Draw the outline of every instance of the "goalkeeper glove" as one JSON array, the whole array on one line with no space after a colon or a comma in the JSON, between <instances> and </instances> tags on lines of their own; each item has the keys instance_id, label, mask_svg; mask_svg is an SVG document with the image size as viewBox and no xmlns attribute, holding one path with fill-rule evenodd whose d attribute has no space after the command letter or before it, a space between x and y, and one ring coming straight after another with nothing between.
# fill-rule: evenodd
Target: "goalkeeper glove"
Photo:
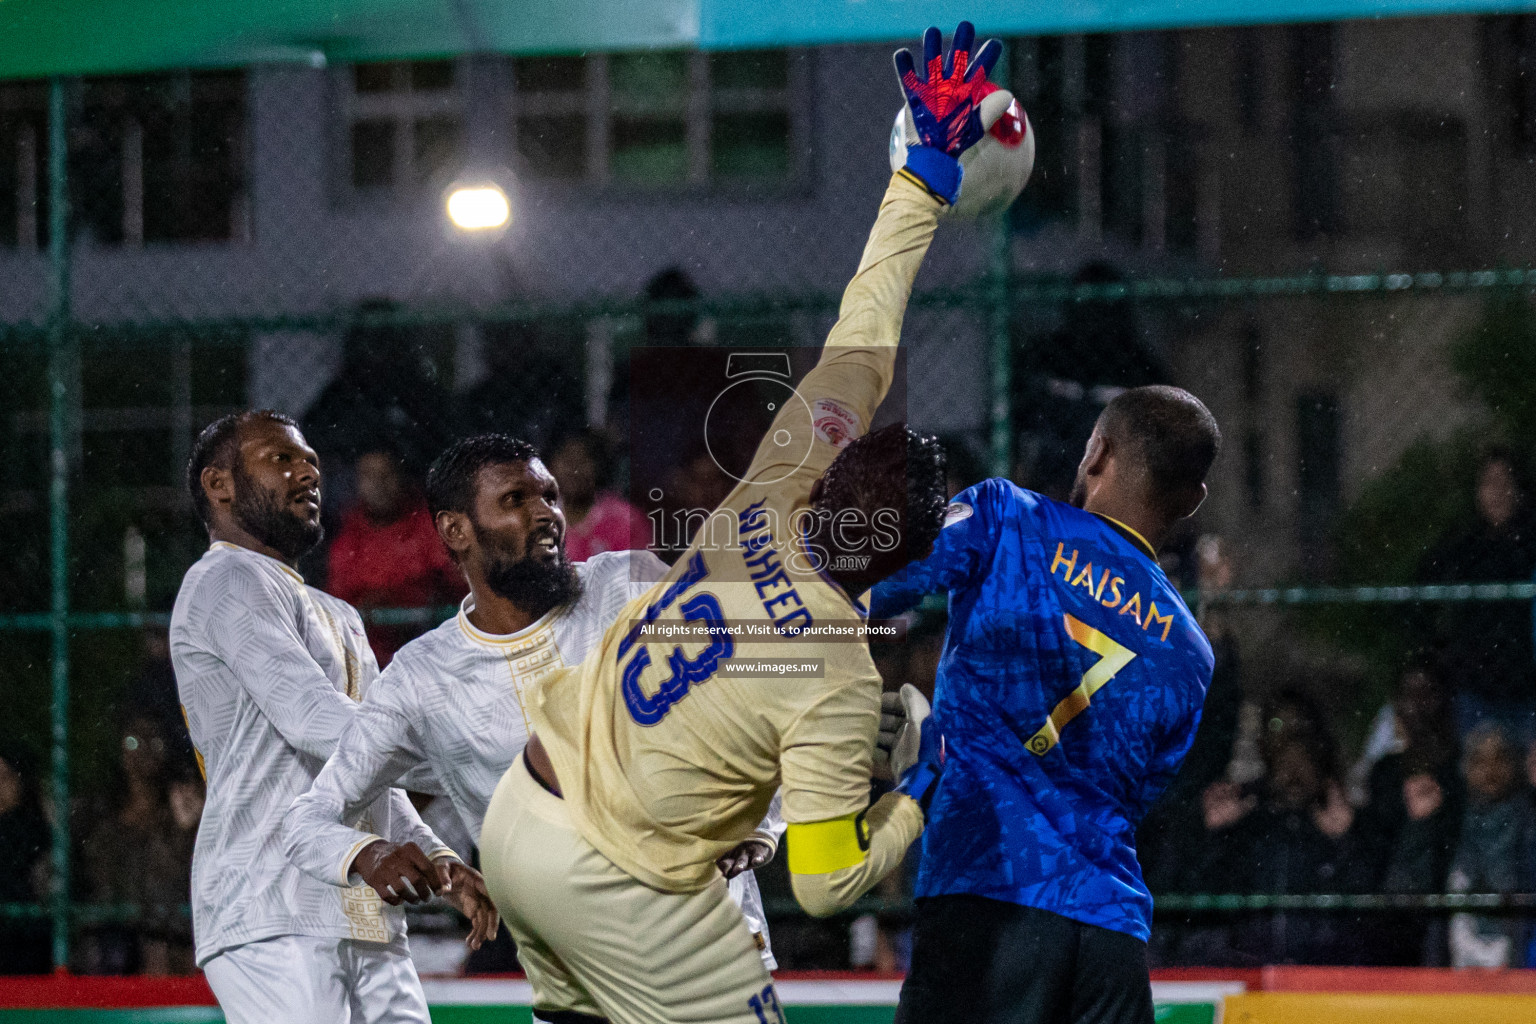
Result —
<instances>
[{"instance_id":1,"label":"goalkeeper glove","mask_svg":"<svg viewBox=\"0 0 1536 1024\"><path fill-rule=\"evenodd\" d=\"M881 694L881 714L873 760L875 777L894 782L894 776L891 771L891 756L899 735L908 720L898 692L884 690Z\"/></svg>"},{"instance_id":2,"label":"goalkeeper glove","mask_svg":"<svg viewBox=\"0 0 1536 1024\"><path fill-rule=\"evenodd\" d=\"M981 139L985 132L980 109L981 99L991 90L986 79L1003 51L997 39L987 41L973 56L974 25L963 20L955 31L947 59L942 54L942 38L938 27L929 27L923 38L924 57L921 77L910 51L904 47L894 54L895 66L921 146L909 147L904 170L934 194L953 206L960 194L962 174L958 156Z\"/></svg>"},{"instance_id":3,"label":"goalkeeper glove","mask_svg":"<svg viewBox=\"0 0 1536 1024\"><path fill-rule=\"evenodd\" d=\"M891 770L898 782L893 789L912 797L926 813L940 778L945 757L943 737L930 721L931 707L925 697L911 684L904 684L897 696L905 719L898 727L890 753Z\"/></svg>"}]
</instances>

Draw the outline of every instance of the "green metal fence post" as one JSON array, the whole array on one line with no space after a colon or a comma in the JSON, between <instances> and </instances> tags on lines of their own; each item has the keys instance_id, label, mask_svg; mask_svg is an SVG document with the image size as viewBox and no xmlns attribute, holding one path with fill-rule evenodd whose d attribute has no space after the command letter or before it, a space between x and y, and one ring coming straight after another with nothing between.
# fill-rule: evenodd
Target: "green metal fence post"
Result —
<instances>
[{"instance_id":1,"label":"green metal fence post","mask_svg":"<svg viewBox=\"0 0 1536 1024\"><path fill-rule=\"evenodd\" d=\"M51 669L52 693L51 722L52 794L53 798L51 911L54 967L58 971L67 967L69 954L70 840L68 769L69 636L68 513L69 440L74 417L70 406L76 394L70 379L73 367L70 350L72 345L67 153L67 86L63 78L50 79L48 176L49 180L49 249L53 299L49 322L50 457Z\"/></svg>"},{"instance_id":2,"label":"green metal fence post","mask_svg":"<svg viewBox=\"0 0 1536 1024\"><path fill-rule=\"evenodd\" d=\"M989 284L990 396L990 472L997 476L1008 476L1012 470L1011 349L1010 324L1011 234L1008 218L1006 212L996 217L992 227Z\"/></svg>"}]
</instances>

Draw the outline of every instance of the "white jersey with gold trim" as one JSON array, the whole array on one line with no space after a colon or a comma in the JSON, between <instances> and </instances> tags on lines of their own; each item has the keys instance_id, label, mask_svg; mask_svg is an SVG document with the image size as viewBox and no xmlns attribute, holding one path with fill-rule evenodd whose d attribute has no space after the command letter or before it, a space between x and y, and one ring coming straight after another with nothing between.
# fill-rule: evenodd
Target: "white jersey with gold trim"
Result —
<instances>
[{"instance_id":1,"label":"white jersey with gold trim","mask_svg":"<svg viewBox=\"0 0 1536 1024\"><path fill-rule=\"evenodd\" d=\"M304 583L300 575L282 562L239 546L215 543L186 573L173 610L170 633L173 666L190 733L207 777L207 798L193 854L191 900L197 961L201 965L228 948L282 935L304 935L385 943L405 934L404 912L383 903L371 888L327 886L292 867L282 849L282 819L294 799L309 789L379 672L355 608ZM358 811L362 827L397 842L415 842L432 855L449 852L420 820L402 790L388 790Z\"/></svg>"},{"instance_id":2,"label":"white jersey with gold trim","mask_svg":"<svg viewBox=\"0 0 1536 1024\"><path fill-rule=\"evenodd\" d=\"M473 598L467 597L456 616L404 646L368 693L355 722L310 791L295 802L286 819L285 842L291 860L313 878L338 885L358 846L372 838L367 832L344 826L391 784L449 797L469 835L478 843L487 808L498 782L522 751L530 732L523 694L558 668L579 664L630 601L645 594L668 568L650 551L604 552L576 566L583 588L577 601L553 610L516 634L485 634L469 621ZM731 880L731 890L768 957L765 922L756 880L749 871ZM772 814L759 829L776 844L784 825Z\"/></svg>"}]
</instances>

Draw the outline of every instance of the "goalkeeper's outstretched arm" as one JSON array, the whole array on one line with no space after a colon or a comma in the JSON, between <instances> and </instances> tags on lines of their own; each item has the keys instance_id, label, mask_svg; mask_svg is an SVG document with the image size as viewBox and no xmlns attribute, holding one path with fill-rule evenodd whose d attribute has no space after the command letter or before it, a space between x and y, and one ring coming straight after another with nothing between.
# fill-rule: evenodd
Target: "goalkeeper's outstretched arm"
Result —
<instances>
[{"instance_id":1,"label":"goalkeeper's outstretched arm","mask_svg":"<svg viewBox=\"0 0 1536 1024\"><path fill-rule=\"evenodd\" d=\"M959 198L963 174L958 158L984 135L980 101L993 90L986 78L1002 52L1001 44L994 39L973 50L974 27L962 21L954 36L950 53L943 58L939 29L930 28L924 37L922 69L917 68L911 53L902 48L895 55L895 67L921 144L909 147L903 167L893 175L854 277L845 289L837 322L827 338L820 361L796 389L805 403L788 402L760 444L751 472L753 476L785 461L794 446L780 443L781 430L796 438L811 427L806 417L836 425L834 434L816 428L811 434L822 450L809 461L826 465L847 437L863 435L890 386L904 316L916 275L930 244L941 213Z\"/></svg>"},{"instance_id":2,"label":"goalkeeper's outstretched arm","mask_svg":"<svg viewBox=\"0 0 1536 1024\"><path fill-rule=\"evenodd\" d=\"M833 403L850 436L864 434L874 413L891 385L902 324L915 277L927 252L945 204L903 170L892 176L856 273L844 291L838 320L827 338L819 362L795 388L804 402L787 402L759 446L750 472L753 477L789 458L799 464L799 457L787 454L797 446L786 446L773 439L784 429L792 436L813 436L819 441L837 440L813 431L812 416L821 414L823 403ZM823 465L836 455L836 447L828 447L819 460Z\"/></svg>"}]
</instances>

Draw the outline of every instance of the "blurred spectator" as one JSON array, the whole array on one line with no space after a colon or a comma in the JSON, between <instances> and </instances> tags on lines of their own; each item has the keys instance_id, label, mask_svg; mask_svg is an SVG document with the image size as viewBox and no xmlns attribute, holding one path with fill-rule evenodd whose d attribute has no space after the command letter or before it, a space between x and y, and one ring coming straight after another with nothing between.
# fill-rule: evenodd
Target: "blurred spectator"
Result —
<instances>
[{"instance_id":1,"label":"blurred spectator","mask_svg":"<svg viewBox=\"0 0 1536 1024\"><path fill-rule=\"evenodd\" d=\"M1495 723L1478 726L1468 738L1462 766L1468 801L1446 887L1451 892L1504 893L1530 892L1536 885L1532 872L1536 858L1536 808L1522 778L1520 752L1506 730ZM1450 950L1453 967L1497 967L1524 966L1528 922L1518 918L1456 914L1450 921Z\"/></svg>"},{"instance_id":2,"label":"blurred spectator","mask_svg":"<svg viewBox=\"0 0 1536 1024\"><path fill-rule=\"evenodd\" d=\"M341 527L328 552L327 591L360 608L411 608L435 605L458 599L467 591L461 575L449 557L437 534L423 497L406 483L398 454L386 449L374 449L359 457L356 468L357 502L344 513ZM371 625L368 630L370 643L382 669L403 644L420 632L420 627Z\"/></svg>"},{"instance_id":3,"label":"blurred spectator","mask_svg":"<svg viewBox=\"0 0 1536 1024\"><path fill-rule=\"evenodd\" d=\"M491 432L506 433L526 441L546 453L553 440L584 426L586 409L585 384L585 328L579 320L494 323L482 328L482 351L487 372L483 379L455 400L458 412L457 433L462 436Z\"/></svg>"},{"instance_id":4,"label":"blurred spectator","mask_svg":"<svg viewBox=\"0 0 1536 1024\"><path fill-rule=\"evenodd\" d=\"M663 559L671 559L682 553L697 532L708 520L709 513L716 508L730 492L736 482L722 470L708 450L700 444L687 459L668 463L662 497L657 510L662 526L652 547Z\"/></svg>"},{"instance_id":5,"label":"blurred spectator","mask_svg":"<svg viewBox=\"0 0 1536 1024\"><path fill-rule=\"evenodd\" d=\"M1106 301L1067 303L1062 324L1045 339L1023 345L1013 377L1013 407L1020 430L1015 478L1025 486L1063 501L1069 493L1085 444L1103 407L1123 389L1168 381L1165 363L1144 341L1133 302L1126 296ZM1095 261L1085 264L1073 277L1073 284L1111 289L1125 283L1125 276L1107 262Z\"/></svg>"},{"instance_id":6,"label":"blurred spectator","mask_svg":"<svg viewBox=\"0 0 1536 1024\"><path fill-rule=\"evenodd\" d=\"M1323 709L1316 700L1301 690L1287 687L1281 690L1265 703L1260 719L1259 750L1266 772L1272 770L1279 748L1300 740L1327 760L1325 771L1334 778L1337 767L1337 749Z\"/></svg>"},{"instance_id":7,"label":"blurred spectator","mask_svg":"<svg viewBox=\"0 0 1536 1024\"><path fill-rule=\"evenodd\" d=\"M1280 694L1265 709L1264 720L1271 725L1263 744L1265 774L1260 784L1245 794L1236 784L1218 783L1207 790L1202 801L1207 838L1187 862L1181 887L1186 891L1297 894L1369 891L1369 864L1360 856L1361 836L1337 770L1337 752L1326 729L1309 721L1308 701L1293 691ZM1248 915L1231 924L1219 922L1190 935L1177 955L1182 960L1220 965L1239 963L1355 963L1360 956L1361 928L1352 916L1278 910Z\"/></svg>"},{"instance_id":8,"label":"blurred spectator","mask_svg":"<svg viewBox=\"0 0 1536 1024\"><path fill-rule=\"evenodd\" d=\"M50 842L50 827L42 812L36 781L28 761L15 751L0 748L0 904L40 903L46 900ZM0 916L0 974L45 974L51 969L50 927L46 921Z\"/></svg>"},{"instance_id":9,"label":"blurred spectator","mask_svg":"<svg viewBox=\"0 0 1536 1024\"><path fill-rule=\"evenodd\" d=\"M178 767L169 785L168 802L171 814L171 827L168 844L171 855L167 868L175 877L166 877L165 890L190 894L192 853L206 797L206 788L200 770L179 760ZM147 937L144 947L144 973L189 974L196 970L190 915L180 913L178 907L178 912L165 921L163 935Z\"/></svg>"},{"instance_id":10,"label":"blurred spectator","mask_svg":"<svg viewBox=\"0 0 1536 1024\"><path fill-rule=\"evenodd\" d=\"M987 460L979 451L979 447L973 445L969 436L957 433L941 437L941 442L946 458L946 472L948 495L952 497L969 487L989 477Z\"/></svg>"},{"instance_id":11,"label":"blurred spectator","mask_svg":"<svg viewBox=\"0 0 1536 1024\"><path fill-rule=\"evenodd\" d=\"M690 309L649 312L645 318L646 344L654 346L686 346L696 343L699 324L698 313ZM664 269L649 280L644 289L646 299L655 303L685 302L699 298L699 289L683 269L675 266Z\"/></svg>"},{"instance_id":12,"label":"blurred spectator","mask_svg":"<svg viewBox=\"0 0 1536 1024\"><path fill-rule=\"evenodd\" d=\"M1155 891L1177 888L1180 876L1202 837L1202 795L1209 787L1226 781L1244 696L1236 638L1223 612L1202 610L1201 623L1213 648L1214 666L1196 737L1179 771L1138 831L1138 854L1148 885ZM1201 595L1230 589L1234 573L1229 551L1216 536L1204 536L1195 545L1195 573Z\"/></svg>"},{"instance_id":13,"label":"blurred spectator","mask_svg":"<svg viewBox=\"0 0 1536 1024\"><path fill-rule=\"evenodd\" d=\"M615 361L610 423L629 444L632 497L644 505L644 495L657 485L666 491L665 507L676 507L678 499L671 492L671 472L691 460L702 447L703 430L710 408L728 383L732 352L704 346L697 313L687 309L647 313L642 343L619 354ZM697 299L699 290L682 270L673 266L656 275L646 284L645 297L654 303ZM734 452L727 455L726 465L738 455ZM749 442L754 450L758 439L754 436Z\"/></svg>"},{"instance_id":14,"label":"blurred spectator","mask_svg":"<svg viewBox=\"0 0 1536 1024\"><path fill-rule=\"evenodd\" d=\"M344 340L342 367L303 418L302 427L306 439L320 453L328 492L335 491L345 504L351 495L350 481L339 470L350 468L361 455L384 443L402 454L409 465L422 468L452 440L453 428L446 411L451 408L440 362L454 340L451 327L410 325L388 321L400 311L393 301L368 299L358 309L358 321L348 331Z\"/></svg>"},{"instance_id":15,"label":"blurred spectator","mask_svg":"<svg viewBox=\"0 0 1536 1024\"><path fill-rule=\"evenodd\" d=\"M1231 760L1244 692L1236 637L1224 610L1201 608L1201 623L1213 648L1214 664L1211 682L1202 711L1200 728L1175 782L1181 800L1188 798L1192 804L1207 786L1224 778ZM1195 544L1196 580L1200 594L1218 594L1231 588L1235 573L1230 547L1217 535L1204 535Z\"/></svg>"},{"instance_id":16,"label":"blurred spectator","mask_svg":"<svg viewBox=\"0 0 1536 1024\"><path fill-rule=\"evenodd\" d=\"M122 702L123 713L143 716L153 720L166 740L173 760L191 760L193 748L183 715L171 661L168 634L163 627L150 627L143 631L144 660L139 672L126 687Z\"/></svg>"},{"instance_id":17,"label":"blurred spectator","mask_svg":"<svg viewBox=\"0 0 1536 1024\"><path fill-rule=\"evenodd\" d=\"M646 548L650 544L651 524L647 517L612 488L612 465L611 450L604 436L595 431L585 430L569 436L557 447L549 461L549 467L559 484L567 525L565 539L567 553L573 562L582 562L601 552Z\"/></svg>"},{"instance_id":18,"label":"blurred spectator","mask_svg":"<svg viewBox=\"0 0 1536 1024\"><path fill-rule=\"evenodd\" d=\"M1439 848L1450 847L1460 806L1460 782L1457 763L1458 743L1454 728L1449 691L1429 664L1415 661L1402 672L1390 710L1391 740L1367 772L1362 814L1372 834L1382 843L1383 869L1388 858L1399 858L1398 833L1409 822L1434 822L1446 832L1419 854L1433 858ZM1440 863L1417 866L1399 880L1412 879L1411 887L1390 891L1435 892L1448 864L1449 849L1442 849ZM1455 811L1447 821L1442 811Z\"/></svg>"},{"instance_id":19,"label":"blurred spectator","mask_svg":"<svg viewBox=\"0 0 1536 1024\"><path fill-rule=\"evenodd\" d=\"M1460 823L1463 798L1457 763L1457 745L1449 692L1427 664L1413 663L1403 673L1391 705L1391 743L1368 770L1361 819L1362 844L1380 891L1395 894L1428 894L1442 891ZM1383 914L1371 919L1372 937L1367 946L1375 964L1396 966L1437 965L1446 962L1444 918L1434 914Z\"/></svg>"},{"instance_id":20,"label":"blurred spectator","mask_svg":"<svg viewBox=\"0 0 1536 1024\"><path fill-rule=\"evenodd\" d=\"M1533 661L1531 608L1515 602L1443 602L1434 606L1432 632L1454 692L1459 729L1463 735L1483 721L1498 722L1523 745L1536 741L1536 665ZM1528 582L1536 569L1536 521L1528 506L1528 491L1519 477L1519 460L1507 449L1493 446L1485 451L1479 463L1475 493L1476 520L1468 527L1450 531L1433 546L1420 566L1420 581L1427 584Z\"/></svg>"},{"instance_id":21,"label":"blurred spectator","mask_svg":"<svg viewBox=\"0 0 1536 1024\"><path fill-rule=\"evenodd\" d=\"M85 885L83 894L88 901L121 909L126 916L92 928L84 952L84 974L164 973L172 968L172 946L180 950L174 960L184 967L190 955L190 932L184 909L189 899L190 848L171 808L167 746L155 721L141 715L128 720L120 738L120 772L118 794L106 813L96 814L85 832L81 859Z\"/></svg>"}]
</instances>

